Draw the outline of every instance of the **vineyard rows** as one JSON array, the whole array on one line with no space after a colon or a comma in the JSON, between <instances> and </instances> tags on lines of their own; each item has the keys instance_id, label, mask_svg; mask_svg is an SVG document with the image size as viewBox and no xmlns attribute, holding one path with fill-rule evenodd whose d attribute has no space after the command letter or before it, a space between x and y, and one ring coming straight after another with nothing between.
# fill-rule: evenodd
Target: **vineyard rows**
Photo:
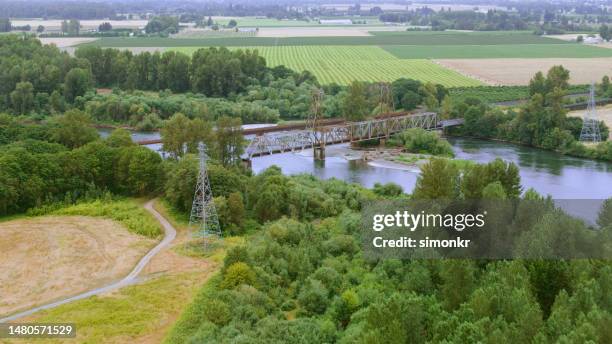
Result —
<instances>
[{"instance_id":1,"label":"vineyard rows","mask_svg":"<svg viewBox=\"0 0 612 344\"><path fill-rule=\"evenodd\" d=\"M437 83L450 87L463 86L477 86L482 84L478 81L467 77L425 59L399 59L379 47L373 46L280 46L276 47L244 47L240 49L257 49L266 60L269 66L283 65L297 71L307 70L313 73L322 84L334 83L346 85L355 80L362 81L393 81L402 77ZM177 48L177 50L190 53L198 48Z\"/></svg>"}]
</instances>

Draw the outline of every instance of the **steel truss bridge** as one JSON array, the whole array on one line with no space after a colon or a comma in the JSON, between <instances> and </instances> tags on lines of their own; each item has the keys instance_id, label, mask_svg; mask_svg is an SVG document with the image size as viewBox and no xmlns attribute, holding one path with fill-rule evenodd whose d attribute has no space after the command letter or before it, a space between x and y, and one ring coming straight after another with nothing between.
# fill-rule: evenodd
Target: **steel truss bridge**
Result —
<instances>
[{"instance_id":1,"label":"steel truss bridge","mask_svg":"<svg viewBox=\"0 0 612 344\"><path fill-rule=\"evenodd\" d=\"M335 144L356 142L375 139L385 139L396 133L412 128L422 128L428 130L433 130L462 124L464 119L457 119L438 121L437 114L432 112L397 116L358 122L348 122L338 125L324 126L291 131L266 133L254 136L245 151L247 159L259 156L298 151L308 148L312 148L322 150L324 155L325 146Z\"/></svg>"}]
</instances>

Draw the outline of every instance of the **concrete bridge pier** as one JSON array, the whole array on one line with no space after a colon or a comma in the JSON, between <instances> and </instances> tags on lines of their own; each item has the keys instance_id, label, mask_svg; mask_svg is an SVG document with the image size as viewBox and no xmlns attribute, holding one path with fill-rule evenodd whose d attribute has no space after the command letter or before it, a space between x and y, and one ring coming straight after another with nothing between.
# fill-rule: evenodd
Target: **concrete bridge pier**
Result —
<instances>
[{"instance_id":1,"label":"concrete bridge pier","mask_svg":"<svg viewBox=\"0 0 612 344\"><path fill-rule=\"evenodd\" d=\"M324 161L325 159L325 145L320 145L316 146L313 146L313 154L314 160L320 160Z\"/></svg>"},{"instance_id":2,"label":"concrete bridge pier","mask_svg":"<svg viewBox=\"0 0 612 344\"><path fill-rule=\"evenodd\" d=\"M242 164L245 168L250 170L252 167L252 160L249 158L243 158L241 161Z\"/></svg>"}]
</instances>

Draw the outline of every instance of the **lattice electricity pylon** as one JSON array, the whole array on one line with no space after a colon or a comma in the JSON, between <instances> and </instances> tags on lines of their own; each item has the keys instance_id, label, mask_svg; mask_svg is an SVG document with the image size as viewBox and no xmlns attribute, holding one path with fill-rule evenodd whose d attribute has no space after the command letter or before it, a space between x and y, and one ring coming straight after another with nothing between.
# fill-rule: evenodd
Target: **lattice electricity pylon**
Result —
<instances>
[{"instance_id":1,"label":"lattice electricity pylon","mask_svg":"<svg viewBox=\"0 0 612 344\"><path fill-rule=\"evenodd\" d=\"M213 237L221 238L222 233L218 218L217 212L214 203L213 197L207 172L206 162L208 157L205 152L205 146L201 141L198 145L199 157L199 172L191 212L189 224L190 228L197 226L198 228L192 236L206 239Z\"/></svg>"},{"instance_id":2,"label":"lattice electricity pylon","mask_svg":"<svg viewBox=\"0 0 612 344\"><path fill-rule=\"evenodd\" d=\"M584 117L582 131L581 129L580 141L587 142L601 142L601 137L598 118L597 118L595 98L595 88L594 84L591 84L589 101L588 102L587 111Z\"/></svg>"}]
</instances>

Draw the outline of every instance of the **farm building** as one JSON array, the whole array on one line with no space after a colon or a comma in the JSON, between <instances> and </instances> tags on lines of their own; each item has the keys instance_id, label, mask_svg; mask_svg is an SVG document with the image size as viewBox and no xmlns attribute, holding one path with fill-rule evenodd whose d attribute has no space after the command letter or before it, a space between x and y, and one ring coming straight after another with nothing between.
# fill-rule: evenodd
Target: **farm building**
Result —
<instances>
[{"instance_id":1,"label":"farm building","mask_svg":"<svg viewBox=\"0 0 612 344\"><path fill-rule=\"evenodd\" d=\"M602 41L601 37L597 37L599 36L595 37L588 37L584 38L584 43L587 44L598 44L602 43Z\"/></svg>"},{"instance_id":2,"label":"farm building","mask_svg":"<svg viewBox=\"0 0 612 344\"><path fill-rule=\"evenodd\" d=\"M352 20L348 19L323 19L319 20L320 25L321 24L330 25L352 25Z\"/></svg>"}]
</instances>

